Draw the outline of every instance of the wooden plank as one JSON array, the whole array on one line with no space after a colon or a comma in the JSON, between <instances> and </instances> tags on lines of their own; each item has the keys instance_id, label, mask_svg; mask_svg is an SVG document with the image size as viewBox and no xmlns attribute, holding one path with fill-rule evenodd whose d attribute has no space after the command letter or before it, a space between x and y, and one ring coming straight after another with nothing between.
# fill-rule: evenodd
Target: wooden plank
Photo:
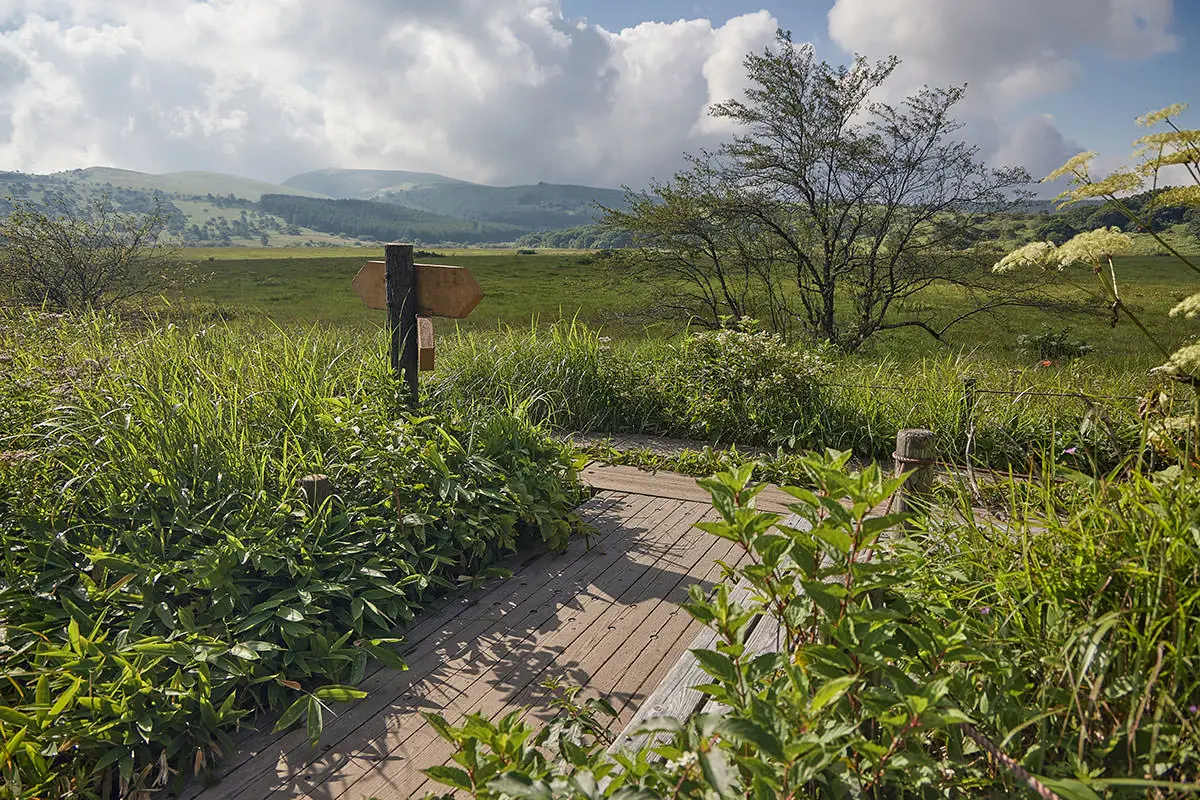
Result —
<instances>
[{"instance_id":1,"label":"wooden plank","mask_svg":"<svg viewBox=\"0 0 1200 800\"><path fill-rule=\"evenodd\" d=\"M610 728L619 730L625 708L639 704L640 696L636 693L668 652L675 661L683 644L698 625L679 604L686 599L689 586L696 582L715 582L724 574L718 562L737 559L741 546L693 528L680 543L680 550L665 554L675 564L687 566L686 575L649 608L636 602L641 595L636 591L622 599L636 601L617 611L617 619L610 624L611 610L590 626L588 632L571 646L570 651L578 654L580 675L574 682L585 687L582 697L606 696L619 712L618 719L610 723ZM521 707L531 709L522 716L532 715L547 723L555 713L548 705L549 692L532 683L527 692L493 714L493 718ZM448 745L439 744L436 750L427 750L418 757L426 760L439 755L443 764L453 753ZM423 791L440 791L445 788L429 782L416 787L405 785L416 797ZM697 506L706 510L703 518L713 520L717 514L710 507ZM381 800L392 800L403 795L380 795Z\"/></svg>"},{"instance_id":2,"label":"wooden plank","mask_svg":"<svg viewBox=\"0 0 1200 800\"><path fill-rule=\"evenodd\" d=\"M645 674L659 663L663 651L676 646L683 630L698 624L680 606L692 584L720 574L716 562L727 557L737 545L693 529L679 544L685 549L677 554L673 548L670 556L678 556L678 566L687 566L678 579L664 582L649 570L638 585L620 599L629 605L613 608L589 625L587 631L571 644L573 678L570 682L583 688L578 701L602 695L618 710L618 718L608 722L610 730L620 730L620 712L626 706L639 700L636 690L643 683ZM533 717L542 724L551 721L558 712L550 706L550 691L533 681L523 693L493 714L492 719L517 709L523 718ZM439 743L436 750L428 749L420 756L426 760L439 757L440 763L450 762L451 747ZM440 792L446 789L431 780L413 789L412 796L421 796L421 792ZM651 585L661 599L642 600ZM380 800L392 800L391 796L382 796Z\"/></svg>"},{"instance_id":3,"label":"wooden plank","mask_svg":"<svg viewBox=\"0 0 1200 800\"><path fill-rule=\"evenodd\" d=\"M705 628L696 637L688 649L671 668L647 701L640 708L610 748L610 752L622 747L635 750L647 743L645 735L634 735L634 731L652 717L666 716L682 720L703 709L709 697L697 691L692 686L711 681L711 677L702 670L691 650L714 649L720 640L718 634L710 628ZM767 652L768 647L775 649L780 632L777 621L768 614L756 616L747 635L747 651L753 653ZM741 604L747 604L753 591L747 583L740 581L730 592L731 601ZM792 515L782 522L794 527L805 524L798 516Z\"/></svg>"},{"instance_id":4,"label":"wooden plank","mask_svg":"<svg viewBox=\"0 0 1200 800\"><path fill-rule=\"evenodd\" d=\"M369 707L377 708L396 695L391 688L398 674L406 679L419 679L441 661L417 663L413 660L420 654L445 646L456 638L465 641L476 639L489 627L485 617L517 608L517 597L528 593L525 583L540 565L552 565L557 574L569 577L586 568L588 555L597 547L604 546L608 536L621 530L627 514L635 521L655 503L655 498L603 493L579 507L581 519L595 528L590 544L581 538L573 539L564 555L521 557L521 563L508 563L511 569L523 569L523 574L506 581L499 581L487 591L451 595L436 613L419 617L411 628L401 632L408 640L402 654L409 663L409 672L401 673L382 668L376 663L358 686L369 693L367 698L337 707L339 720L350 715L370 712L363 710ZM295 752L309 749L303 728L277 734L269 733L275 718L268 718L262 731L245 742L224 773L224 778L215 788L214 797L233 797L264 772L274 770L277 763L294 757ZM204 788L199 786L184 794L185 798L199 796ZM327 737L333 735L339 727L336 722L326 726ZM479 611L473 615L468 613L473 608Z\"/></svg>"},{"instance_id":5,"label":"wooden plank","mask_svg":"<svg viewBox=\"0 0 1200 800\"><path fill-rule=\"evenodd\" d=\"M438 316L452 318L466 318L485 296L481 288L467 267L419 263L415 265L417 285L416 301L418 313L423 316ZM387 309L385 261L367 261L352 281L352 287L369 309Z\"/></svg>"},{"instance_id":6,"label":"wooden plank","mask_svg":"<svg viewBox=\"0 0 1200 800\"><path fill-rule=\"evenodd\" d=\"M585 467L581 474L583 482L597 489L633 494L646 494L661 497L669 497L692 502L711 503L711 498L707 491L697 485L695 478L668 472L654 472L626 466L605 465L593 462ZM768 487L755 497L758 510L779 513L789 513L789 504L796 502L795 498L776 487Z\"/></svg>"},{"instance_id":7,"label":"wooden plank","mask_svg":"<svg viewBox=\"0 0 1200 800\"><path fill-rule=\"evenodd\" d=\"M451 638L449 646L440 638L435 649L426 644L409 659L410 672L380 671L389 682L388 692L376 680L363 687L373 693L327 725L324 753L314 753L305 743L302 731L294 731L293 748L274 763L260 765L260 778L222 796L258 798L274 787L281 789L281 796L294 796L317 784L333 771L353 772L362 765L352 760L362 751L382 756L391 750L395 738L403 739L424 722L414 715L423 699L415 694L422 685L429 684L438 692L452 688L455 674L473 664L503 658L515 646L538 633L580 589L588 584L583 579L625 558L624 544L682 505L676 500L650 498L630 519L614 514L609 521L618 529L586 558L565 570L540 578L536 569L528 570L517 579L525 585L525 592L498 609L481 609L484 613L473 618L470 626ZM439 705L451 702L462 692L456 688L451 694L437 700Z\"/></svg>"},{"instance_id":8,"label":"wooden plank","mask_svg":"<svg viewBox=\"0 0 1200 800\"><path fill-rule=\"evenodd\" d=\"M648 630L657 629L657 624L647 626L647 620L660 610L668 612L679 609L675 601L686 595L686 586L693 582L693 570L716 550L723 556L732 544L706 535L691 537L693 524L708 507L691 503L690 512L680 516L670 525L684 535L664 556L646 563L638 576L616 598L616 602L605 604L590 603L590 608L601 610L589 620L588 608L583 607L575 619L539 643L539 647L561 651L561 655L530 675L515 671L523 684L520 691L507 697L491 692L480 698L478 704L458 703L459 710L479 712L494 718L514 710L523 710L529 706L543 709L547 693L538 680L544 675L565 672L569 682L584 686L595 683L601 669L618 653L633 653L632 662L636 662ZM401 775L381 773L364 778L342 794L347 797L371 796L386 800L409 796L418 791L425 779L418 773ZM444 763L453 752L450 745L429 732L427 746L418 750L412 740L405 744L406 759L421 767ZM660 566L669 558L678 558L669 565L682 568L669 570ZM613 681L600 679L605 688ZM323 796L339 796L331 790ZM604 594L609 594L606 582Z\"/></svg>"},{"instance_id":9,"label":"wooden plank","mask_svg":"<svg viewBox=\"0 0 1200 800\"><path fill-rule=\"evenodd\" d=\"M560 598L562 602L555 610L567 615L561 625L539 625L535 630L507 643L507 647L475 662L450 664L427 689L426 698L451 720L459 720L467 713L482 709L504 708L547 668L561 660L569 644L596 615L614 604L607 591L599 590L598 580L606 585L608 581L599 577L580 589L578 596ZM373 750L377 764L385 769L370 776L355 763L333 775L320 788L321 797L335 797L352 790L351 797L380 795L374 788L366 789L353 781L368 780L373 788L376 782L401 781L404 785L423 780L416 768L440 763L436 757L431 760L422 754L442 741L431 728L422 724L414 729L388 724L382 740ZM648 529L665 545L673 539L672 522L689 517L685 504L667 500L676 504L671 514ZM601 574L609 573L614 581L629 570L621 558L616 558ZM640 569L648 568L653 560L643 561Z\"/></svg>"}]
</instances>

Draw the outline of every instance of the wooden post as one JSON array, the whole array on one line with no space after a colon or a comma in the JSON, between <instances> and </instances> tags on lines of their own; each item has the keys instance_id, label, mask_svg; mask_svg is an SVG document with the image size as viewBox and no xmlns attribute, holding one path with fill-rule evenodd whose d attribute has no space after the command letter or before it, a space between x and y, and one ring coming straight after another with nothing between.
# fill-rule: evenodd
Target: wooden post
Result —
<instances>
[{"instance_id":1,"label":"wooden post","mask_svg":"<svg viewBox=\"0 0 1200 800\"><path fill-rule=\"evenodd\" d=\"M391 366L398 379L404 380L407 385L410 406L417 405L419 380L418 369L416 281L413 245L391 243L385 246L385 271Z\"/></svg>"},{"instance_id":2,"label":"wooden post","mask_svg":"<svg viewBox=\"0 0 1200 800\"><path fill-rule=\"evenodd\" d=\"M311 511L316 512L321 506L332 494L332 486L327 476L322 474L313 474L300 479L300 488Z\"/></svg>"},{"instance_id":3,"label":"wooden post","mask_svg":"<svg viewBox=\"0 0 1200 800\"><path fill-rule=\"evenodd\" d=\"M933 481L933 469L935 458L935 436L932 431L925 429L906 429L898 431L895 455L897 473L912 473L902 488L897 498L897 512L928 513Z\"/></svg>"}]
</instances>

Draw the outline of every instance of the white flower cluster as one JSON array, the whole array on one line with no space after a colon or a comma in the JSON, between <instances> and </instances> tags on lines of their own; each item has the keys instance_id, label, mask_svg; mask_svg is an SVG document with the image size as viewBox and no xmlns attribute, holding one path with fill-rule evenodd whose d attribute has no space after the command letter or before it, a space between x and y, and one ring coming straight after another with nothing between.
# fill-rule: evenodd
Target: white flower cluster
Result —
<instances>
[{"instance_id":1,"label":"white flower cluster","mask_svg":"<svg viewBox=\"0 0 1200 800\"><path fill-rule=\"evenodd\" d=\"M1184 112L1189 106L1185 103L1176 103L1154 112L1149 113L1137 119L1137 125L1144 127L1149 127L1177 116Z\"/></svg>"},{"instance_id":2,"label":"white flower cluster","mask_svg":"<svg viewBox=\"0 0 1200 800\"><path fill-rule=\"evenodd\" d=\"M1010 272L1018 268L1037 267L1044 269L1052 265L1061 270L1077 261L1097 266L1106 258L1129 251L1133 245L1133 239L1113 226L1079 234L1061 246L1056 246L1050 241L1033 242L1011 252L993 266L993 271L997 273Z\"/></svg>"},{"instance_id":3,"label":"white flower cluster","mask_svg":"<svg viewBox=\"0 0 1200 800\"><path fill-rule=\"evenodd\" d=\"M1200 376L1200 344L1193 344L1184 347L1173 353L1168 362L1164 365L1165 371L1171 374L1193 376Z\"/></svg>"},{"instance_id":4,"label":"white flower cluster","mask_svg":"<svg viewBox=\"0 0 1200 800\"><path fill-rule=\"evenodd\" d=\"M1088 232L1080 233L1058 248L1057 255L1060 269L1077 262L1095 265L1108 258L1129 251L1133 246L1133 239L1116 227L1101 228Z\"/></svg>"},{"instance_id":5,"label":"white flower cluster","mask_svg":"<svg viewBox=\"0 0 1200 800\"><path fill-rule=\"evenodd\" d=\"M1168 314L1172 317L1177 317L1182 316L1186 318L1195 318L1200 316L1200 292L1186 298L1176 305Z\"/></svg>"},{"instance_id":6,"label":"white flower cluster","mask_svg":"<svg viewBox=\"0 0 1200 800\"><path fill-rule=\"evenodd\" d=\"M1040 241L1027 244L1011 252L993 266L993 271L997 273L1010 272L1018 268L1037 267L1044 269L1055 261L1056 246L1052 242L1046 241Z\"/></svg>"},{"instance_id":7,"label":"white flower cluster","mask_svg":"<svg viewBox=\"0 0 1200 800\"><path fill-rule=\"evenodd\" d=\"M683 771L698 763L698 755L694 752L688 751L681 754L678 760L667 761L666 766L667 770L671 772L676 773Z\"/></svg>"}]
</instances>

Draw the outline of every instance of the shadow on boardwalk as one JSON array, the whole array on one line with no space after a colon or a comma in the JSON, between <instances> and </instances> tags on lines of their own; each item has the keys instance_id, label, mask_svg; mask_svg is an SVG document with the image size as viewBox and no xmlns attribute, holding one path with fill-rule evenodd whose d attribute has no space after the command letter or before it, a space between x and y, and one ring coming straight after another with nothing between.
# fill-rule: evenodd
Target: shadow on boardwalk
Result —
<instances>
[{"instance_id":1,"label":"shadow on boardwalk","mask_svg":"<svg viewBox=\"0 0 1200 800\"><path fill-rule=\"evenodd\" d=\"M510 566L515 576L478 592L466 593L423 615L407 630L406 671L379 669L362 681L368 698L332 710L320 746L310 747L302 730L252 736L231 760L219 785L184 796L211 798L307 797L312 798L400 798L421 794L426 781L419 769L446 762L451 751L419 714L437 711L454 723L470 712L496 716L526 707L544 707L546 678L559 678L605 696L622 712L614 727L628 718L696 633L691 620L678 604L686 599L688 586L697 582L710 589L721 572L713 563L730 555L728 544L694 528L694 523L712 511L705 503L603 491L579 510L596 534L589 542L577 539L564 554L536 556Z\"/></svg>"}]
</instances>

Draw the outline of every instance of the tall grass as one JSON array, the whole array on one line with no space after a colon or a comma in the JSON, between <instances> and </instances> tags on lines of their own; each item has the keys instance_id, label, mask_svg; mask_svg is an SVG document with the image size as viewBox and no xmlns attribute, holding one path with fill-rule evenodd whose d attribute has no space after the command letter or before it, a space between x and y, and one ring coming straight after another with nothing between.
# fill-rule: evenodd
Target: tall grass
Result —
<instances>
[{"instance_id":1,"label":"tall grass","mask_svg":"<svg viewBox=\"0 0 1200 800\"><path fill-rule=\"evenodd\" d=\"M970 351L914 360L839 358L824 350L782 344L765 334L700 332L671 341L609 343L595 331L576 323L561 323L550 328L504 329L494 334L463 334L445 344L437 374L428 380L432 398L451 407L504 405L516 398L529 403L538 417L561 429L607 433L650 432L727 443L803 449L846 448L867 459L890 456L898 429L927 426L937 434L939 451L947 458L1001 468L1027 468L1047 457L1090 469L1111 467L1142 448L1148 428L1191 400L1168 381L1097 358L1031 366Z\"/></svg>"},{"instance_id":2,"label":"tall grass","mask_svg":"<svg viewBox=\"0 0 1200 800\"><path fill-rule=\"evenodd\" d=\"M350 698L370 655L395 665L392 632L431 597L484 571L523 537L562 547L572 527L571 509L578 498L571 454L525 418L500 410L422 418L398 413L397 383L386 373L381 337L220 325L130 325L100 316L72 319L30 315L0 319L0 410L0 653L8 680L0 686L0 730L7 758L0 765L0 794L15 797L126 796L183 780L232 748L229 734L244 716L265 708L306 708L310 736L319 735L326 703ZM302 475L328 474L335 495L311 509L296 487Z\"/></svg>"},{"instance_id":3,"label":"tall grass","mask_svg":"<svg viewBox=\"0 0 1200 800\"><path fill-rule=\"evenodd\" d=\"M921 597L966 604L988 620L985 642L1009 654L1010 673L1000 678L1021 711L998 721L1004 747L1031 771L1079 778L1116 796L1176 796L1170 784L1190 783L1192 793L1200 789L1200 583L1200 491L1192 475L1177 469L1155 475L1138 473L1091 480L1076 476L1068 486L1011 484L1004 494L1012 500L1003 521L971 510L969 493L960 486L961 516L947 517L923 541L941 566L927 574L953 580L920 588ZM967 713L994 713L981 706Z\"/></svg>"}]
</instances>

